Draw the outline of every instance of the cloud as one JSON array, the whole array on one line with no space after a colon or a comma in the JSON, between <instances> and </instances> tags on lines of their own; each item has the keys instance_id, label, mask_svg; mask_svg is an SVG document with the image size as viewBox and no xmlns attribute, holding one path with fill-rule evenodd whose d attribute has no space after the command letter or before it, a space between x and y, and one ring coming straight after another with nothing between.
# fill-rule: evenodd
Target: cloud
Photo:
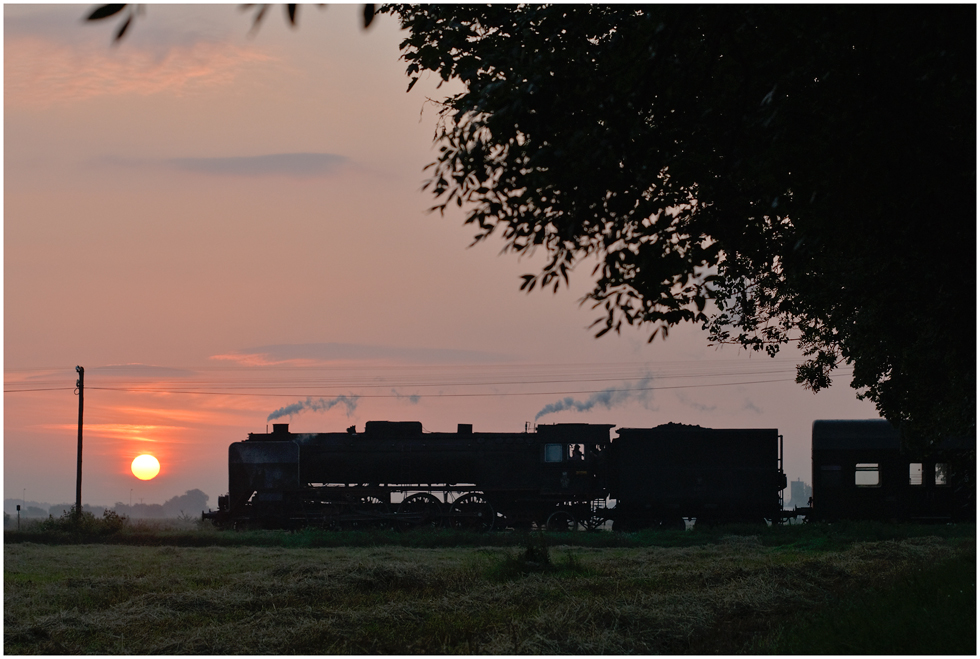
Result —
<instances>
[{"instance_id":1,"label":"cloud","mask_svg":"<svg viewBox=\"0 0 980 659\"><path fill-rule=\"evenodd\" d=\"M357 396L340 396L331 400L326 400L322 398L314 400L309 396L305 401L301 401L281 408L273 412L267 417L267 421L271 421L286 416L290 417L303 411L308 410L320 412L329 410L339 404L343 404L346 408L346 415L349 417L356 409L358 398Z\"/></svg>"},{"instance_id":2,"label":"cloud","mask_svg":"<svg viewBox=\"0 0 980 659\"><path fill-rule=\"evenodd\" d=\"M201 41L227 40L231 37L240 36L249 28L250 20L246 17L237 18L228 6L219 9L205 6L185 5L171 7L155 6L150 10L139 13L122 43L128 49L153 50L163 52L177 45L186 45ZM84 21L95 5L42 5L21 3L4 5L4 40L31 37L43 37L62 44L83 45L97 45L106 51L112 42L114 35L123 19L125 12L107 20L95 21Z\"/></svg>"},{"instance_id":3,"label":"cloud","mask_svg":"<svg viewBox=\"0 0 980 659\"><path fill-rule=\"evenodd\" d=\"M208 404L207 409L201 410L186 409L179 407L146 407L114 405L105 409L116 415L132 418L139 418L149 420L157 419L170 422L177 422L196 426L221 425L229 425L233 423L222 417L212 404Z\"/></svg>"},{"instance_id":4,"label":"cloud","mask_svg":"<svg viewBox=\"0 0 980 659\"><path fill-rule=\"evenodd\" d=\"M133 364L123 364L91 367L85 369L87 374L97 374L101 376L130 378L134 377L157 378L187 378L195 376L195 372L191 370L132 363Z\"/></svg>"},{"instance_id":5,"label":"cloud","mask_svg":"<svg viewBox=\"0 0 980 659\"><path fill-rule=\"evenodd\" d=\"M189 430L184 426L170 425L128 424L122 423L85 423L84 430L86 437L96 437L147 442L169 441L160 438L161 435L168 435L180 431ZM38 427L69 432L77 430L77 424L42 424ZM150 435L157 435L151 438Z\"/></svg>"},{"instance_id":6,"label":"cloud","mask_svg":"<svg viewBox=\"0 0 980 659\"><path fill-rule=\"evenodd\" d=\"M349 161L345 156L329 153L282 153L253 156L225 157L175 158L163 162L179 170L198 173L225 175L250 176L280 175L291 176L319 176L334 173Z\"/></svg>"},{"instance_id":7,"label":"cloud","mask_svg":"<svg viewBox=\"0 0 980 659\"><path fill-rule=\"evenodd\" d=\"M651 375L648 375L634 385L624 383L617 387L612 387L596 393L584 400L577 400L571 397L567 397L547 405L536 414L535 421L545 415L567 410L575 410L579 412L587 412L597 405L609 409L634 401L648 402L649 396L649 386L653 379Z\"/></svg>"},{"instance_id":8,"label":"cloud","mask_svg":"<svg viewBox=\"0 0 980 659\"><path fill-rule=\"evenodd\" d=\"M66 43L31 35L6 39L4 49L4 102L7 107L31 108L76 102L103 96L137 95L144 96L165 93L180 96L188 93L209 90L216 86L231 84L245 70L256 65L280 62L254 45L237 45L225 42L199 41L174 45L166 50L125 47L110 50L106 45Z\"/></svg>"},{"instance_id":9,"label":"cloud","mask_svg":"<svg viewBox=\"0 0 980 659\"><path fill-rule=\"evenodd\" d=\"M477 363L506 361L509 357L497 353L463 350L414 348L338 343L312 343L308 344L281 344L262 346L224 354L210 356L212 360L230 361L249 366L287 365L313 365L326 362L349 361L394 361L412 363Z\"/></svg>"}]
</instances>

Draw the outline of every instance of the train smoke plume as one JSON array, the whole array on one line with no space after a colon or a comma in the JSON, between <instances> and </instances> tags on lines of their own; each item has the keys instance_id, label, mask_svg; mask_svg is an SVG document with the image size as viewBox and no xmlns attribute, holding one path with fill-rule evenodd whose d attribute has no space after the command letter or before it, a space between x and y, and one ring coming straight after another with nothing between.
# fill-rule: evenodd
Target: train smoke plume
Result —
<instances>
[{"instance_id":1,"label":"train smoke plume","mask_svg":"<svg viewBox=\"0 0 980 659\"><path fill-rule=\"evenodd\" d=\"M394 387L391 391L394 396L399 400L406 400L413 405L418 404L420 400L420 396L416 394L410 395L406 395L400 394Z\"/></svg>"},{"instance_id":2,"label":"train smoke plume","mask_svg":"<svg viewBox=\"0 0 980 659\"><path fill-rule=\"evenodd\" d=\"M273 412L268 416L267 421L272 421L280 418L284 416L292 416L305 410L320 411L327 411L339 404L343 404L346 408L346 413L348 417L353 413L357 406L358 396L343 396L343 395L331 400L326 400L322 398L315 400L309 397L304 401L299 401L291 405L285 406Z\"/></svg>"},{"instance_id":3,"label":"train smoke plume","mask_svg":"<svg viewBox=\"0 0 980 659\"><path fill-rule=\"evenodd\" d=\"M556 402L547 405L536 414L535 421L545 415L572 409L581 412L589 411L597 405L610 409L634 400L645 400L649 395L648 387L653 378L648 375L634 385L626 384L609 388L594 394L585 400L576 400L571 397L566 397Z\"/></svg>"}]
</instances>

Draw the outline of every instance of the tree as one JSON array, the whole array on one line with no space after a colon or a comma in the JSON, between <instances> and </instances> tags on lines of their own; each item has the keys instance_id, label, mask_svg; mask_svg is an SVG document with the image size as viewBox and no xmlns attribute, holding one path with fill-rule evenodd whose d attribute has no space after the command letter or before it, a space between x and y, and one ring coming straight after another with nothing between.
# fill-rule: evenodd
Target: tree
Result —
<instances>
[{"instance_id":1,"label":"tree","mask_svg":"<svg viewBox=\"0 0 980 659\"><path fill-rule=\"evenodd\" d=\"M498 232L510 252L546 251L550 259L541 272L525 275L522 289L558 288L578 262L597 257L595 288L584 300L603 310L598 336L631 323L652 326L651 340L683 321L702 324L711 340L776 354L782 345L796 341L806 356L796 380L815 392L828 386L838 365L853 365L852 386L909 437L929 443L944 435L975 432L976 309L975 6L815 6L383 5L379 11L397 16L408 35L401 46L411 86L426 72L463 82L465 90L446 99L436 140L442 144L427 185L438 199L434 209L463 206L478 243ZM92 21L120 13L126 5L104 5L91 13ZM286 5L288 21L295 25L297 5ZM134 14L131 8L116 36L120 39ZM365 5L365 27L375 14L374 5Z\"/></svg>"},{"instance_id":2,"label":"tree","mask_svg":"<svg viewBox=\"0 0 980 659\"><path fill-rule=\"evenodd\" d=\"M207 503L209 496L199 489L193 489L185 492L185 494L175 496L165 502L162 506L164 515L168 517L178 517L182 515L195 515L208 509Z\"/></svg>"},{"instance_id":3,"label":"tree","mask_svg":"<svg viewBox=\"0 0 980 659\"><path fill-rule=\"evenodd\" d=\"M797 381L815 392L831 384L831 374L842 362L854 365L852 385L888 419L922 442L975 429L975 8L971 6L519 6L388 5L380 10L396 15L409 33L401 46L412 86L426 71L465 83L465 90L446 99L436 140L442 144L428 183L442 212L452 203L462 206L479 242L498 232L510 252L546 251L550 260L539 273L525 275L523 288L558 287L575 265L590 256L599 259L594 290L585 298L604 311L598 335L635 323L652 325L651 339L683 321L703 324L712 339L774 354L789 341L798 342L808 359L798 367Z\"/></svg>"}]
</instances>

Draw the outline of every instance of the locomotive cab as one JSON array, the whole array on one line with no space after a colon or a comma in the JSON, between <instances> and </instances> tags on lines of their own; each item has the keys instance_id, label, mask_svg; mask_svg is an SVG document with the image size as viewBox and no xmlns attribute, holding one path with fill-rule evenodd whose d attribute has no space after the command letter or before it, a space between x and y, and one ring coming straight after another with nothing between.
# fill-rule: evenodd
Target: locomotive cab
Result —
<instances>
[{"instance_id":1,"label":"locomotive cab","mask_svg":"<svg viewBox=\"0 0 980 659\"><path fill-rule=\"evenodd\" d=\"M540 444L540 480L542 492L567 493L587 497L601 489L599 467L600 458L609 443L609 430L613 425L595 424L555 424L548 426L538 426L536 431Z\"/></svg>"}]
</instances>

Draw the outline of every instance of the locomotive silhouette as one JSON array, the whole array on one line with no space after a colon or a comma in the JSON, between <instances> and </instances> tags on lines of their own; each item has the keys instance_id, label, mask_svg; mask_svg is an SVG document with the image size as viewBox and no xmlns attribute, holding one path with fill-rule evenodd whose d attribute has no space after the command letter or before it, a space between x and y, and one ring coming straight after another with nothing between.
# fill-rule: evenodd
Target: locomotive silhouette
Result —
<instances>
[{"instance_id":1,"label":"locomotive silhouette","mask_svg":"<svg viewBox=\"0 0 980 659\"><path fill-rule=\"evenodd\" d=\"M368 421L363 432L291 433L287 424L274 424L272 433L254 433L229 447L229 492L218 498L218 510L202 514L219 526L239 528L347 528L444 526L485 531L501 528L567 530L580 526L593 530L611 521L613 530L628 531L647 528L684 529L688 520L703 524L782 522L791 517L831 519L849 518L948 521L973 520L973 448L976 440L949 442L930 455L911 455L902 450L898 433L884 420L865 421L815 421L813 432L813 506L784 510L782 494L788 483L782 467L782 437L776 429L714 429L671 423L651 428L621 428L611 440L612 425L575 423L546 424L521 433L474 432L470 424L460 424L455 433L424 432L421 422Z\"/></svg>"}]
</instances>

